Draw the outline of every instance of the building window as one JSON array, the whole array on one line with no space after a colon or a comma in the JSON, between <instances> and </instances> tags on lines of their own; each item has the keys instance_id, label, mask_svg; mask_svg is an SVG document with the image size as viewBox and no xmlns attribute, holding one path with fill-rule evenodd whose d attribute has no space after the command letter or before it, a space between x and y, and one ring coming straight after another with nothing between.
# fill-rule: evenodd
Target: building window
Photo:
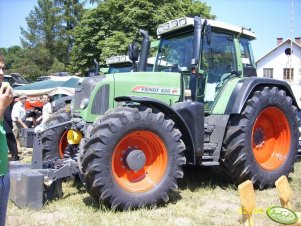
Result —
<instances>
[{"instance_id":1,"label":"building window","mask_svg":"<svg viewBox=\"0 0 301 226\"><path fill-rule=\"evenodd\" d=\"M284 68L283 71L283 79L286 80L290 81L294 80L294 69L292 68Z\"/></svg>"},{"instance_id":2,"label":"building window","mask_svg":"<svg viewBox=\"0 0 301 226\"><path fill-rule=\"evenodd\" d=\"M263 68L263 77L269 78L273 78L273 68Z\"/></svg>"}]
</instances>

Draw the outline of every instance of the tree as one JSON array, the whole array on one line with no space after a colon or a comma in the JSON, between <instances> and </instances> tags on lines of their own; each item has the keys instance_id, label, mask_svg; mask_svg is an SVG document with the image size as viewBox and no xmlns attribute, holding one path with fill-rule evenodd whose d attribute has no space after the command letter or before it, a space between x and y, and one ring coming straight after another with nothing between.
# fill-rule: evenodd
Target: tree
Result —
<instances>
[{"instance_id":1,"label":"tree","mask_svg":"<svg viewBox=\"0 0 301 226\"><path fill-rule=\"evenodd\" d=\"M48 72L49 73L61 72L65 71L66 68L64 64L60 62L55 58L53 64Z\"/></svg>"},{"instance_id":2,"label":"tree","mask_svg":"<svg viewBox=\"0 0 301 226\"><path fill-rule=\"evenodd\" d=\"M10 72L9 71L13 66L16 60L17 61L19 59L21 54L22 50L20 46L13 46L6 49L5 48L1 48L0 52L4 55L5 59L5 63L6 71Z\"/></svg>"},{"instance_id":3,"label":"tree","mask_svg":"<svg viewBox=\"0 0 301 226\"><path fill-rule=\"evenodd\" d=\"M104 63L106 58L115 55L125 54L129 43L133 40L140 40L139 28L147 30L152 38L156 38L156 29L158 25L172 19L187 16L201 15L204 18L216 18L210 12L210 7L205 4L198 1L188 0L110 0L106 1L100 1L98 7L87 12L78 26L74 30L75 43L71 55L71 63L74 70L84 71L93 66L94 57Z\"/></svg>"},{"instance_id":4,"label":"tree","mask_svg":"<svg viewBox=\"0 0 301 226\"><path fill-rule=\"evenodd\" d=\"M67 61L68 62L64 61L65 63L69 62L69 52L70 52L74 42L73 33L73 29L75 28L79 21L82 17L84 12L83 3L82 3L78 0L54 0L54 3L56 7L58 7L60 14L61 18L60 19L61 28L59 37L60 37L58 44L64 45L64 42L67 46Z\"/></svg>"},{"instance_id":5,"label":"tree","mask_svg":"<svg viewBox=\"0 0 301 226\"><path fill-rule=\"evenodd\" d=\"M37 49L32 51L49 52L51 56L49 64L41 64L49 67L42 68L43 71L48 71L53 63L54 58L55 59L64 64L69 64L69 53L73 44L73 40L72 31L82 16L84 11L82 3L78 0L38 0L38 5L34 7L34 8L26 19L28 27L28 30L21 28L22 37L21 41L24 48Z\"/></svg>"},{"instance_id":6,"label":"tree","mask_svg":"<svg viewBox=\"0 0 301 226\"><path fill-rule=\"evenodd\" d=\"M46 75L48 70L51 68L52 64L53 58L49 50L41 46L39 46L35 48L25 48L21 51L19 56L15 62L14 63L12 69L11 67L11 72L18 72L20 73L31 80L35 80L35 78L40 76L42 75Z\"/></svg>"},{"instance_id":7,"label":"tree","mask_svg":"<svg viewBox=\"0 0 301 226\"><path fill-rule=\"evenodd\" d=\"M58 8L56 8L52 0L38 0L38 6L35 6L26 19L28 27L28 31L24 30L21 26L21 33L24 38L21 38L22 45L26 48L34 48L39 46L43 46L48 49L49 49L51 53L55 53L55 37L59 36L60 26L60 22L59 24L60 17L58 17Z\"/></svg>"},{"instance_id":8,"label":"tree","mask_svg":"<svg viewBox=\"0 0 301 226\"><path fill-rule=\"evenodd\" d=\"M33 80L37 77L47 73L42 67L51 67L47 64L49 64L50 59L52 59L50 53L46 49L38 48L22 48L19 46L13 46L6 49L2 48L0 51L4 55L6 62L6 69L5 73L9 74L14 72L19 73L24 76L28 80Z\"/></svg>"}]
</instances>

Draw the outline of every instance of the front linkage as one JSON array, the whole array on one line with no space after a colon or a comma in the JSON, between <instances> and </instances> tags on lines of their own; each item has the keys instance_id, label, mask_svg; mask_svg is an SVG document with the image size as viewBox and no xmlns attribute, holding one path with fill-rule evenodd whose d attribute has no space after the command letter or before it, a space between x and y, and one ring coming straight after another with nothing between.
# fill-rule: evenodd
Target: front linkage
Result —
<instances>
[{"instance_id":1,"label":"front linkage","mask_svg":"<svg viewBox=\"0 0 301 226\"><path fill-rule=\"evenodd\" d=\"M77 162L73 159L61 159L57 158L52 160L43 161L42 150L42 136L45 131L64 125L69 125L73 122L72 120L51 126L41 131L39 131L35 134L32 159L32 164L23 163L16 161L10 162L10 173L11 183L10 198L14 203L20 207L29 207L35 209L43 208L45 201L60 197L63 195L62 188L62 179L76 175L79 171Z\"/></svg>"}]
</instances>

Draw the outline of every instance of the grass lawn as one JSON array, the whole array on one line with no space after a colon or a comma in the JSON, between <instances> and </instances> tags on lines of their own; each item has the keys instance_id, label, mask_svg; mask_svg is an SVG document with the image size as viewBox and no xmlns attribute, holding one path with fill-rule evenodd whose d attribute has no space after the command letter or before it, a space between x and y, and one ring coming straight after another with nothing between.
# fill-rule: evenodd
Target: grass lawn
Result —
<instances>
[{"instance_id":1,"label":"grass lawn","mask_svg":"<svg viewBox=\"0 0 301 226\"><path fill-rule=\"evenodd\" d=\"M93 206L92 201L89 195L82 186L75 186L73 181L63 182L63 188L64 194L63 198L48 203L40 210L20 209L14 203L9 202L7 221L7 226L26 225L87 225L135 225L139 226L148 225L186 225L200 225L204 226L208 225L241 225L240 203L237 188L230 183L223 177L218 168L189 167L184 169L185 178L179 181L179 191L171 194L170 201L165 205L152 209L143 209L120 212L111 210L103 206L97 207ZM254 214L255 225L266 226L275 225L279 225L269 219L265 212L268 207L280 205L276 189L274 188L261 191L256 190L256 214ZM292 202L294 209L301 211L301 162L295 163L295 172L290 174L290 184L293 190L294 195Z\"/></svg>"}]
</instances>

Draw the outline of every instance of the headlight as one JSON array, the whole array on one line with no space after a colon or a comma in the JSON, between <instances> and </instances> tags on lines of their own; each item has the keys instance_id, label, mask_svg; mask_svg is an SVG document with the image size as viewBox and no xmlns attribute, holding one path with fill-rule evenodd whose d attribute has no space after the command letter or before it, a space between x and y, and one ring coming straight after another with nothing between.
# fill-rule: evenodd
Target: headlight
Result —
<instances>
[{"instance_id":1,"label":"headlight","mask_svg":"<svg viewBox=\"0 0 301 226\"><path fill-rule=\"evenodd\" d=\"M171 22L171 27L175 27L178 26L178 21L176 20L172 21Z\"/></svg>"},{"instance_id":2,"label":"headlight","mask_svg":"<svg viewBox=\"0 0 301 226\"><path fill-rule=\"evenodd\" d=\"M65 107L66 112L74 111L73 110L73 103L71 102L72 103L64 104L66 105L61 107Z\"/></svg>"},{"instance_id":3,"label":"headlight","mask_svg":"<svg viewBox=\"0 0 301 226\"><path fill-rule=\"evenodd\" d=\"M83 99L82 100L79 107L81 108L79 109L83 109L82 110L86 108L87 107L89 103L89 99L85 98Z\"/></svg>"},{"instance_id":4,"label":"headlight","mask_svg":"<svg viewBox=\"0 0 301 226\"><path fill-rule=\"evenodd\" d=\"M180 29L187 26L194 26L194 19L192 18L188 18L184 17L186 18L181 18L174 20L168 22L159 26L157 30L157 35L159 36L165 33L167 33L174 30Z\"/></svg>"}]
</instances>

